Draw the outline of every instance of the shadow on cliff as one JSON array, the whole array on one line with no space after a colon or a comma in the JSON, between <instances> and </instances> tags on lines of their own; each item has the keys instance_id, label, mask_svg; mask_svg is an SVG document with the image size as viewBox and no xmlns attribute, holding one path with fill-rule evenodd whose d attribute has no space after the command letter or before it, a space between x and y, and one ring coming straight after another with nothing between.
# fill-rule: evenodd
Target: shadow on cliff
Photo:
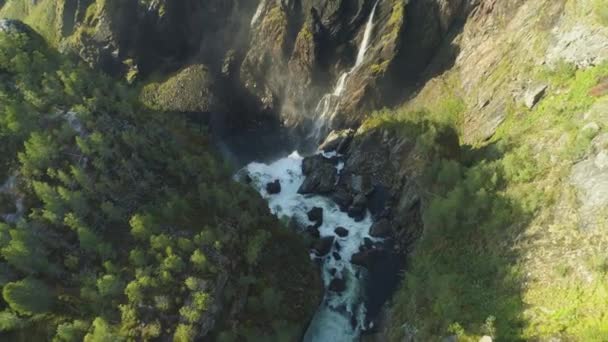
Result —
<instances>
[{"instance_id":1,"label":"shadow on cliff","mask_svg":"<svg viewBox=\"0 0 608 342\"><path fill-rule=\"evenodd\" d=\"M457 57L460 52L460 46L454 41L463 30L467 19L466 13L462 13L455 18L447 31L442 28L435 14L440 10L435 2L412 1L406 12L406 23L400 48L395 60L399 61L389 73L390 77L383 90L386 94L387 106L394 107L415 96L424 86L430 80L453 68Z\"/></svg>"},{"instance_id":2,"label":"shadow on cliff","mask_svg":"<svg viewBox=\"0 0 608 342\"><path fill-rule=\"evenodd\" d=\"M381 259L381 263L373 264L368 306L370 317L376 324L375 331L390 330L391 339L401 340L411 333L407 327L416 328L418 340L434 340L463 331L468 334L489 335L502 340L519 340L526 323L523 317L524 305L522 297L524 277L517 265L521 255L515 247L520 242L522 230L530 219L532 213L524 203L511 197L506 191L511 176L505 167L504 156L512 147L504 143L489 144L483 147L459 146L455 129L426 121L420 122L407 121L416 115L408 112L373 119L381 122L366 135L370 137L365 145L355 142L353 146L359 149L358 155L349 155L362 163L355 169L367 171L377 181L388 179L389 184L401 184L393 192L399 195L387 204L391 209L390 219L395 230L394 245L398 247L398 260ZM391 294L394 280L390 276L395 264L404 273L396 280L397 290L393 298L389 326L384 328L381 315L383 303ZM401 173L396 173L391 167L397 168Z\"/></svg>"},{"instance_id":3,"label":"shadow on cliff","mask_svg":"<svg viewBox=\"0 0 608 342\"><path fill-rule=\"evenodd\" d=\"M517 266L521 256L515 247L521 238L520 234L531 217L531 212L525 209L525 205L504 193L509 180L501 159L510 146L492 144L481 149L462 145L459 158L452 160L436 160L426 169L425 190L429 195L422 211L423 231L408 258L401 289L395 294L391 322L391 337L405 338L414 332L407 327L415 327L417 337L429 339L463 332L472 335L488 335L501 340L519 340L526 323L523 317L524 303L522 299L524 276Z\"/></svg>"}]
</instances>

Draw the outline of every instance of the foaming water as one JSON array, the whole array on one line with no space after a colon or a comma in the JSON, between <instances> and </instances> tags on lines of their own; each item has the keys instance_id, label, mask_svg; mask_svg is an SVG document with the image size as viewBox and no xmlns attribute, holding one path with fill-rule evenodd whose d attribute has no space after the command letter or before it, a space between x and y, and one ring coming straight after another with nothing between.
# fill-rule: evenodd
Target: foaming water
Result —
<instances>
[{"instance_id":1,"label":"foaming water","mask_svg":"<svg viewBox=\"0 0 608 342\"><path fill-rule=\"evenodd\" d=\"M315 207L323 208L323 223L319 229L321 237L334 237L334 242L328 255L320 259L311 253L311 258L318 259L321 265L323 282L326 290L323 301L315 315L304 337L305 342L327 341L340 342L356 341L365 326L366 311L365 304L365 288L367 273L365 269L350 263L351 258L359 249L366 238L377 241L368 234L372 224L371 215L367 214L364 220L357 222L341 211L333 201L323 196L298 194L298 190L305 178L302 172L302 158L297 151L290 155L269 164L251 163L240 172L249 175L253 187L267 200L271 212L280 218L293 219L305 226L313 223L308 220L307 213ZM345 291L337 293L329 290L331 282L336 278L345 280ZM280 193L271 196L266 190L266 184L273 182L278 179L282 187ZM347 228L349 234L345 237L340 237L334 232L337 227ZM339 162L336 167L339 174L344 164ZM324 154L325 157L336 157L336 154Z\"/></svg>"}]
</instances>

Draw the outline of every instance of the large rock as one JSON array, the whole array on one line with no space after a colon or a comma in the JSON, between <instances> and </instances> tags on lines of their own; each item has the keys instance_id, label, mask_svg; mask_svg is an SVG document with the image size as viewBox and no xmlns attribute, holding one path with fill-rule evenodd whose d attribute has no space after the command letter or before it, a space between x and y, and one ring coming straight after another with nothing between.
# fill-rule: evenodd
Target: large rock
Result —
<instances>
[{"instance_id":1,"label":"large rock","mask_svg":"<svg viewBox=\"0 0 608 342\"><path fill-rule=\"evenodd\" d=\"M360 194L356 196L355 197L351 206L349 207L347 212L348 216L354 219L358 222L358 221L362 221L365 217L366 213L366 199L364 195Z\"/></svg>"},{"instance_id":2,"label":"large rock","mask_svg":"<svg viewBox=\"0 0 608 342\"><path fill-rule=\"evenodd\" d=\"M318 207L313 207L307 214L308 219L311 221L316 223L316 227L320 227L323 223L323 209Z\"/></svg>"},{"instance_id":3,"label":"large rock","mask_svg":"<svg viewBox=\"0 0 608 342\"><path fill-rule=\"evenodd\" d=\"M349 231L345 228L343 227L339 227L337 228L336 228L334 232L335 232L337 236L342 237L347 237L349 235Z\"/></svg>"},{"instance_id":4,"label":"large rock","mask_svg":"<svg viewBox=\"0 0 608 342\"><path fill-rule=\"evenodd\" d=\"M325 237L318 240L313 243L312 248L314 254L320 257L327 255L331 250L334 240L334 236L329 236L331 237Z\"/></svg>"},{"instance_id":5,"label":"large rock","mask_svg":"<svg viewBox=\"0 0 608 342\"><path fill-rule=\"evenodd\" d=\"M546 84L540 84L530 87L526 92L524 98L524 104L530 109L531 109L543 98L548 87Z\"/></svg>"},{"instance_id":6,"label":"large rock","mask_svg":"<svg viewBox=\"0 0 608 342\"><path fill-rule=\"evenodd\" d=\"M342 211L347 211L353 201L353 196L347 189L340 187L342 188L338 188L331 196L331 199L339 206Z\"/></svg>"},{"instance_id":7,"label":"large rock","mask_svg":"<svg viewBox=\"0 0 608 342\"><path fill-rule=\"evenodd\" d=\"M393 235L392 226L392 225L389 220L384 219L382 219L377 222L374 223L370 229L370 236L380 238L385 238L389 237Z\"/></svg>"},{"instance_id":8,"label":"large rock","mask_svg":"<svg viewBox=\"0 0 608 342\"><path fill-rule=\"evenodd\" d=\"M329 134L323 143L317 148L321 151L328 152L335 152L339 154L345 153L351 142L353 138L355 131L351 129L345 129L347 130L335 131L335 130L329 133Z\"/></svg>"},{"instance_id":9,"label":"large rock","mask_svg":"<svg viewBox=\"0 0 608 342\"><path fill-rule=\"evenodd\" d=\"M587 156L587 158L579 162L573 166L570 177L571 184L577 189L579 204L578 210L582 228L587 229L593 229L605 225L608 221L606 218L606 208L608 208L608 132L597 136L593 141L592 146L595 151Z\"/></svg>"},{"instance_id":10,"label":"large rock","mask_svg":"<svg viewBox=\"0 0 608 342\"><path fill-rule=\"evenodd\" d=\"M319 194L325 194L330 193L335 189L337 176L337 170L335 166L335 162L320 155L316 155L305 158L302 165L303 174L307 176L297 193L308 194L314 193Z\"/></svg>"}]
</instances>

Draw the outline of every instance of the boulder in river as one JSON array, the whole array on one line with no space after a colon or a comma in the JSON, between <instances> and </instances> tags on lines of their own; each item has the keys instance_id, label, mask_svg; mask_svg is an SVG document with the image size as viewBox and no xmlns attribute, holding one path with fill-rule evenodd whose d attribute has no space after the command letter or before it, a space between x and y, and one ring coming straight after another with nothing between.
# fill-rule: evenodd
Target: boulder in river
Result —
<instances>
[{"instance_id":1,"label":"boulder in river","mask_svg":"<svg viewBox=\"0 0 608 342\"><path fill-rule=\"evenodd\" d=\"M281 192L281 185L279 180L278 179L273 182L271 182L266 185L266 191L270 194L272 195L277 194Z\"/></svg>"},{"instance_id":2,"label":"boulder in river","mask_svg":"<svg viewBox=\"0 0 608 342\"><path fill-rule=\"evenodd\" d=\"M346 283L345 279L341 278L333 278L329 285L329 290L335 292L340 293L345 291L346 289Z\"/></svg>"},{"instance_id":3,"label":"boulder in river","mask_svg":"<svg viewBox=\"0 0 608 342\"><path fill-rule=\"evenodd\" d=\"M360 194L356 196L355 197L352 204L349 208L347 212L349 217L353 218L356 221L361 221L365 218L366 210L366 199L364 195Z\"/></svg>"},{"instance_id":4,"label":"boulder in river","mask_svg":"<svg viewBox=\"0 0 608 342\"><path fill-rule=\"evenodd\" d=\"M352 255L351 260L352 264L364 267L369 267L370 259L370 253L368 250L364 250L356 253Z\"/></svg>"},{"instance_id":5,"label":"boulder in river","mask_svg":"<svg viewBox=\"0 0 608 342\"><path fill-rule=\"evenodd\" d=\"M337 175L336 160L331 160L326 158L321 155L316 155L304 158L302 165L302 170L306 178L297 193L304 194L310 194L314 193L319 194L325 194L330 193L335 190Z\"/></svg>"},{"instance_id":6,"label":"boulder in river","mask_svg":"<svg viewBox=\"0 0 608 342\"><path fill-rule=\"evenodd\" d=\"M316 227L320 227L322 225L323 221L323 209L318 207L313 207L307 214L309 220L316 223Z\"/></svg>"},{"instance_id":7,"label":"boulder in river","mask_svg":"<svg viewBox=\"0 0 608 342\"><path fill-rule=\"evenodd\" d=\"M349 232L346 228L342 227L339 227L335 229L335 233L340 237L344 237L348 236Z\"/></svg>"},{"instance_id":8,"label":"boulder in river","mask_svg":"<svg viewBox=\"0 0 608 342\"><path fill-rule=\"evenodd\" d=\"M334 238L335 237L324 237L314 242L312 246L312 249L315 254L320 257L327 255L330 251L333 244Z\"/></svg>"}]
</instances>

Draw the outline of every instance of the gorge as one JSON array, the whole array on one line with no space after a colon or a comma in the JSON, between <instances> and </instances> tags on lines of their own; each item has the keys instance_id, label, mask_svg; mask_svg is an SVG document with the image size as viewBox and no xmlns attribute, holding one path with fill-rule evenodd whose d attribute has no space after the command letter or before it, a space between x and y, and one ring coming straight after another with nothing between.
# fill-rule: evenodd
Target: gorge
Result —
<instances>
[{"instance_id":1,"label":"gorge","mask_svg":"<svg viewBox=\"0 0 608 342\"><path fill-rule=\"evenodd\" d=\"M608 234L608 0L0 0L0 333L2 341L322 341L604 341L608 339Z\"/></svg>"}]
</instances>

